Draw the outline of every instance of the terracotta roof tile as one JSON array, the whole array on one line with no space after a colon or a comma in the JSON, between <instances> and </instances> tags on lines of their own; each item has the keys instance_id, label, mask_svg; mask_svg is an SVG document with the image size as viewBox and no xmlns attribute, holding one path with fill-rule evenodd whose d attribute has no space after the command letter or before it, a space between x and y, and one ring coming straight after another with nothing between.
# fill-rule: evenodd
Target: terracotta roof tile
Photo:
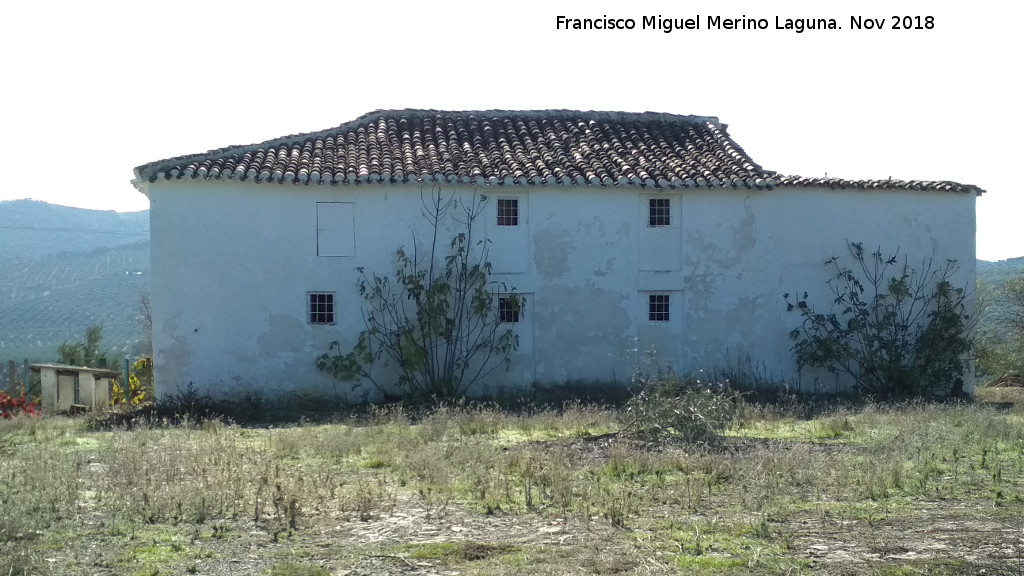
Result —
<instances>
[{"instance_id":1,"label":"terracotta roof tile","mask_svg":"<svg viewBox=\"0 0 1024 576\"><path fill-rule=\"evenodd\" d=\"M976 186L949 181L925 181L917 180L909 181L889 179L883 180L853 180L828 177L777 176L778 185L783 186L808 187L821 187L833 189L888 190L928 191L981 194L985 191Z\"/></svg>"},{"instance_id":2,"label":"terracotta roof tile","mask_svg":"<svg viewBox=\"0 0 1024 576\"><path fill-rule=\"evenodd\" d=\"M478 111L393 110L373 112L332 129L162 160L136 167L136 184L161 180L206 179L300 184L419 183L454 183L527 186L562 185L636 186L655 189L722 188L770 189L778 185L863 189L895 189L982 193L977 187L950 182L874 180L868 181L781 176L756 164L729 135L717 118L654 113L588 112L561 110L531 111Z\"/></svg>"}]
</instances>

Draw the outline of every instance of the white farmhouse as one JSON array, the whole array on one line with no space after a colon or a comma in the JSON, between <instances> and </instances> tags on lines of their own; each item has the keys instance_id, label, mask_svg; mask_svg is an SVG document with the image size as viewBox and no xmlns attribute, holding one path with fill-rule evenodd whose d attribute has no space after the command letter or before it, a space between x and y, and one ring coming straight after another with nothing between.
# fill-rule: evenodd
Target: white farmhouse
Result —
<instances>
[{"instance_id":1,"label":"white farmhouse","mask_svg":"<svg viewBox=\"0 0 1024 576\"><path fill-rule=\"evenodd\" d=\"M314 361L334 339L350 347L363 326L356 267L388 275L395 250L431 233L421 213L421 196L436 187L461 195L486 194L489 210L478 226L488 237L495 277L527 297L526 311L514 326L521 339L510 372L500 372L488 385L493 388L572 381L626 379L631 369L626 349L656 347L661 364L679 372L719 366L739 358L752 360L761 371L805 389L832 390L836 383L823 373L797 374L788 334L801 320L787 309L782 293L807 290L827 304L825 258L845 255L847 240L900 251L914 261L955 259L961 267L952 283L973 288L975 273L975 204L980 188L944 181L870 181L782 176L753 162L717 118L653 113L550 111L471 111L395 110L372 112L335 128L153 162L136 168L134 183L151 201L153 338L158 396L193 383L198 390L225 395L252 388L268 394L294 391L346 395L350 387L315 369Z\"/></svg>"}]
</instances>

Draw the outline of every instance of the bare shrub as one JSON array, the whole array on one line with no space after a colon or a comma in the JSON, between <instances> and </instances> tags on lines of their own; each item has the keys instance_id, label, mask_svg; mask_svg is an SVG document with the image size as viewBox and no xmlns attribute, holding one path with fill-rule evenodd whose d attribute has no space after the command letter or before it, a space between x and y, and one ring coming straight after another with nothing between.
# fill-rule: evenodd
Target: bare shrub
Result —
<instances>
[{"instance_id":1,"label":"bare shrub","mask_svg":"<svg viewBox=\"0 0 1024 576\"><path fill-rule=\"evenodd\" d=\"M640 379L634 395L626 404L625 411L627 422L622 428L629 433L647 439L675 439L689 443L716 444L736 414L738 397L723 384L702 380L703 373L699 372L688 376L664 375Z\"/></svg>"}]
</instances>

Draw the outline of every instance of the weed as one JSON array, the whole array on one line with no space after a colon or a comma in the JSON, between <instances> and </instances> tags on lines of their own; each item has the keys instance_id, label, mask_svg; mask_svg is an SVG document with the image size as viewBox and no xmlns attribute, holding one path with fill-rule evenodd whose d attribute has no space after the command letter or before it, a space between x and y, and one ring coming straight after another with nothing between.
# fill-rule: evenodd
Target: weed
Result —
<instances>
[{"instance_id":1,"label":"weed","mask_svg":"<svg viewBox=\"0 0 1024 576\"><path fill-rule=\"evenodd\" d=\"M815 422L815 428L814 437L818 439L838 439L846 437L852 434L855 430L854 420L847 414L839 414L820 419Z\"/></svg>"},{"instance_id":2,"label":"weed","mask_svg":"<svg viewBox=\"0 0 1024 576\"><path fill-rule=\"evenodd\" d=\"M393 513L397 504L397 493L393 487L389 485L384 473L371 478L358 477L353 491L344 492L341 499L341 511L354 514L357 519L365 522L381 516L388 516Z\"/></svg>"},{"instance_id":3,"label":"weed","mask_svg":"<svg viewBox=\"0 0 1024 576\"><path fill-rule=\"evenodd\" d=\"M987 534L1020 529L1019 518L1024 509L1024 422L1019 415L978 406L923 403L806 408L807 404L760 406L739 402L746 425L711 443L650 442L646 437L611 433L621 413L606 407L576 404L531 407L518 413L493 404L449 404L421 409L393 406L331 424L247 429L225 421L138 419L133 425L92 432L84 421L58 418L0 420L0 567L12 574L78 573L86 565L117 572L204 573L208 567L199 560L216 549L218 558L252 558L242 571L267 574L269 570L316 570L321 560L355 562L379 553L444 565L464 573L566 573L582 568L602 573L680 570L706 574L807 574L807 541L830 538L848 544L847 552L864 558L874 539L918 540L944 524L955 525L964 554L985 550L993 573L1015 573L1020 547L983 548ZM407 527L467 525L466 540L445 541L444 532L429 532L413 549ZM289 558L252 552L274 540L288 542Z\"/></svg>"},{"instance_id":4,"label":"weed","mask_svg":"<svg viewBox=\"0 0 1024 576\"><path fill-rule=\"evenodd\" d=\"M443 542L401 545L397 547L397 551L406 555L410 558L419 560L476 561L484 559L494 555L503 555L519 551L519 547L512 545L470 541L457 541L453 542Z\"/></svg>"},{"instance_id":5,"label":"weed","mask_svg":"<svg viewBox=\"0 0 1024 576\"><path fill-rule=\"evenodd\" d=\"M265 572L265 576L331 576L331 572L321 566L303 563L290 562L275 565Z\"/></svg>"},{"instance_id":6,"label":"weed","mask_svg":"<svg viewBox=\"0 0 1024 576\"><path fill-rule=\"evenodd\" d=\"M0 546L0 574L7 576L42 576L50 573L47 563L40 557L32 552L28 546L22 544L11 547Z\"/></svg>"}]
</instances>

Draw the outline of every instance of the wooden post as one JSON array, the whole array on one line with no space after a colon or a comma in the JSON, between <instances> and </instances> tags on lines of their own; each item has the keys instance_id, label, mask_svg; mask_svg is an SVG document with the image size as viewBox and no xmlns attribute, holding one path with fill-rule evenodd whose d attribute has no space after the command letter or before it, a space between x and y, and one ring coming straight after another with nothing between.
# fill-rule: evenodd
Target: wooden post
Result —
<instances>
[{"instance_id":1,"label":"wooden post","mask_svg":"<svg viewBox=\"0 0 1024 576\"><path fill-rule=\"evenodd\" d=\"M130 363L129 356L125 354L124 361L124 373L122 387L121 385L123 401L125 405L130 405L129 380L130 375L129 371Z\"/></svg>"},{"instance_id":2,"label":"wooden post","mask_svg":"<svg viewBox=\"0 0 1024 576\"><path fill-rule=\"evenodd\" d=\"M30 372L29 363L26 358L23 363L24 375L24 390L26 405L31 401L30 396Z\"/></svg>"}]
</instances>

